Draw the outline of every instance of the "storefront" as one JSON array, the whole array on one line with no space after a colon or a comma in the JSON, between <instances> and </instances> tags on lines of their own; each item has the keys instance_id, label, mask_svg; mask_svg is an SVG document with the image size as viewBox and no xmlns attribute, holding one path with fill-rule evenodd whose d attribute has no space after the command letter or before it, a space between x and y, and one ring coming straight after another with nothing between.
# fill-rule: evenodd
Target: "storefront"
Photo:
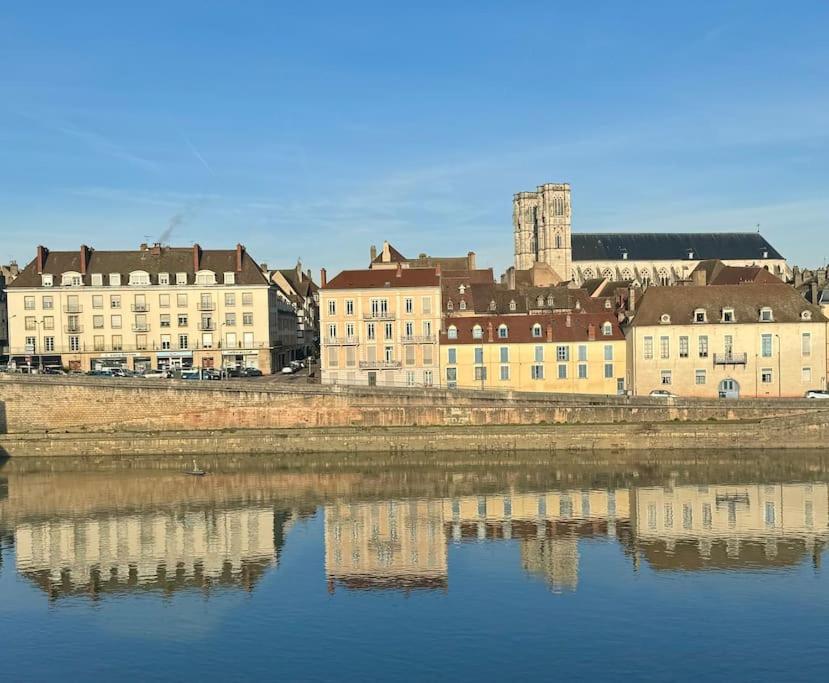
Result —
<instances>
[{"instance_id":1,"label":"storefront","mask_svg":"<svg viewBox=\"0 0 829 683\"><path fill-rule=\"evenodd\" d=\"M137 373L142 373L153 369L152 358L148 356L137 356L133 358L133 370Z\"/></svg>"},{"instance_id":2,"label":"storefront","mask_svg":"<svg viewBox=\"0 0 829 683\"><path fill-rule=\"evenodd\" d=\"M222 367L226 369L233 368L259 368L259 353L255 351L247 353L243 351L224 351L222 354Z\"/></svg>"},{"instance_id":3,"label":"storefront","mask_svg":"<svg viewBox=\"0 0 829 683\"><path fill-rule=\"evenodd\" d=\"M90 359L91 370L96 371L117 369L121 369L125 370L129 369L128 360L128 355L124 353L112 352L114 353L102 353L97 356Z\"/></svg>"},{"instance_id":4,"label":"storefront","mask_svg":"<svg viewBox=\"0 0 829 683\"><path fill-rule=\"evenodd\" d=\"M13 355L9 357L8 365L12 368L33 368L41 371L48 367L54 367L58 368L62 367L61 355L35 354L29 355Z\"/></svg>"},{"instance_id":5,"label":"storefront","mask_svg":"<svg viewBox=\"0 0 829 683\"><path fill-rule=\"evenodd\" d=\"M157 362L159 368L165 368L173 370L178 369L189 369L193 367L193 355L192 351L162 351L157 353Z\"/></svg>"}]
</instances>

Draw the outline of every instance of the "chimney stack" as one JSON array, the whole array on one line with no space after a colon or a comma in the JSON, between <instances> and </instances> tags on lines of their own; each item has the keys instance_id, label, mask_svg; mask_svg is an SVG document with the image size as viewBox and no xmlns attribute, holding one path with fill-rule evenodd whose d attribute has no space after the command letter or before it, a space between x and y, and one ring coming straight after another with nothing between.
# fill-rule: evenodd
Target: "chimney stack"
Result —
<instances>
[{"instance_id":1,"label":"chimney stack","mask_svg":"<svg viewBox=\"0 0 829 683\"><path fill-rule=\"evenodd\" d=\"M162 251L161 245L159 242L155 242L157 243L154 243L150 251L151 255L154 256L160 256Z\"/></svg>"},{"instance_id":2,"label":"chimney stack","mask_svg":"<svg viewBox=\"0 0 829 683\"><path fill-rule=\"evenodd\" d=\"M146 252L148 249L148 244L146 243L141 243L139 249L142 252Z\"/></svg>"},{"instance_id":3,"label":"chimney stack","mask_svg":"<svg viewBox=\"0 0 829 683\"><path fill-rule=\"evenodd\" d=\"M80 271L81 275L86 275L88 269L89 253L89 248L85 245L80 245Z\"/></svg>"},{"instance_id":4,"label":"chimney stack","mask_svg":"<svg viewBox=\"0 0 829 683\"><path fill-rule=\"evenodd\" d=\"M442 277L441 276L441 268L440 264L437 264L435 267L435 273L438 278Z\"/></svg>"},{"instance_id":5,"label":"chimney stack","mask_svg":"<svg viewBox=\"0 0 829 683\"><path fill-rule=\"evenodd\" d=\"M377 257L377 249L375 245L371 245L370 250L370 262L374 262Z\"/></svg>"},{"instance_id":6,"label":"chimney stack","mask_svg":"<svg viewBox=\"0 0 829 683\"><path fill-rule=\"evenodd\" d=\"M36 268L38 274L42 274L44 269L47 256L50 251L45 247L40 244L37 248L36 259Z\"/></svg>"},{"instance_id":7,"label":"chimney stack","mask_svg":"<svg viewBox=\"0 0 829 683\"><path fill-rule=\"evenodd\" d=\"M553 341L553 327L552 323L548 323L546 327L546 339L549 344Z\"/></svg>"},{"instance_id":8,"label":"chimney stack","mask_svg":"<svg viewBox=\"0 0 829 683\"><path fill-rule=\"evenodd\" d=\"M631 314L635 313L636 307L636 288L632 286L628 288L628 294L627 309Z\"/></svg>"},{"instance_id":9,"label":"chimney stack","mask_svg":"<svg viewBox=\"0 0 829 683\"><path fill-rule=\"evenodd\" d=\"M494 342L493 325L491 321L489 321L487 327L488 342Z\"/></svg>"},{"instance_id":10,"label":"chimney stack","mask_svg":"<svg viewBox=\"0 0 829 683\"><path fill-rule=\"evenodd\" d=\"M698 286L707 286L707 274L705 270L698 267L692 273L692 284Z\"/></svg>"},{"instance_id":11,"label":"chimney stack","mask_svg":"<svg viewBox=\"0 0 829 683\"><path fill-rule=\"evenodd\" d=\"M515 266L510 266L507 271L507 288L510 290L516 290L516 275Z\"/></svg>"},{"instance_id":12,"label":"chimney stack","mask_svg":"<svg viewBox=\"0 0 829 683\"><path fill-rule=\"evenodd\" d=\"M469 251L467 257L467 268L471 271L476 269L476 255L474 251Z\"/></svg>"},{"instance_id":13,"label":"chimney stack","mask_svg":"<svg viewBox=\"0 0 829 683\"><path fill-rule=\"evenodd\" d=\"M193 266L194 272L200 271L201 250L201 246L194 242L192 249L193 255Z\"/></svg>"},{"instance_id":14,"label":"chimney stack","mask_svg":"<svg viewBox=\"0 0 829 683\"><path fill-rule=\"evenodd\" d=\"M390 246L388 242L384 240L382 254L382 262L387 263L391 261Z\"/></svg>"},{"instance_id":15,"label":"chimney stack","mask_svg":"<svg viewBox=\"0 0 829 683\"><path fill-rule=\"evenodd\" d=\"M810 295L811 299L810 303L814 305L818 305L818 286L817 282L813 280L810 284Z\"/></svg>"},{"instance_id":16,"label":"chimney stack","mask_svg":"<svg viewBox=\"0 0 829 683\"><path fill-rule=\"evenodd\" d=\"M595 341L596 337L596 328L595 324L589 322L588 327L588 341Z\"/></svg>"},{"instance_id":17,"label":"chimney stack","mask_svg":"<svg viewBox=\"0 0 829 683\"><path fill-rule=\"evenodd\" d=\"M402 265L399 261L397 264L395 275L396 278L401 278L402 276Z\"/></svg>"},{"instance_id":18,"label":"chimney stack","mask_svg":"<svg viewBox=\"0 0 829 683\"><path fill-rule=\"evenodd\" d=\"M235 268L236 272L241 272L242 270L243 255L245 251L245 247L238 242L236 246L236 251Z\"/></svg>"},{"instance_id":19,"label":"chimney stack","mask_svg":"<svg viewBox=\"0 0 829 683\"><path fill-rule=\"evenodd\" d=\"M327 284L327 272L325 268L321 268L320 273L320 287L325 287Z\"/></svg>"}]
</instances>

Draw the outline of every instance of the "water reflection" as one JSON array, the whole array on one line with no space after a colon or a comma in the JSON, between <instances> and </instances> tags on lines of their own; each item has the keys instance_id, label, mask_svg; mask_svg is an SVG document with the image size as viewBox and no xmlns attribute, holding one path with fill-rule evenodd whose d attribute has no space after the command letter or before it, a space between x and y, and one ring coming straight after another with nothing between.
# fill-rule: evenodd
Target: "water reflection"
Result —
<instances>
[{"instance_id":1,"label":"water reflection","mask_svg":"<svg viewBox=\"0 0 829 683\"><path fill-rule=\"evenodd\" d=\"M609 542L629 558L630 571L727 569L734 571L791 567L808 561L817 567L829 536L829 490L824 473L804 464L811 481L765 481L762 472L753 471L761 483L742 483L738 472L730 471L716 484L709 469L662 472L652 466L626 462L616 466L435 468L327 472L274 470L256 463L225 473L217 467L203 481L185 477L176 471L113 468L106 471L4 471L0 492L0 564L13 553L16 572L54 599L82 594L95 599L112 592L141 591L168 594L181 590L253 590L266 574L276 571L296 523L316 517L321 520L327 590L449 590L453 553L463 553L468 544L499 543L513 553L515 569L545 581L554 592L576 591L583 562L590 562L584 542Z\"/></svg>"}]
</instances>

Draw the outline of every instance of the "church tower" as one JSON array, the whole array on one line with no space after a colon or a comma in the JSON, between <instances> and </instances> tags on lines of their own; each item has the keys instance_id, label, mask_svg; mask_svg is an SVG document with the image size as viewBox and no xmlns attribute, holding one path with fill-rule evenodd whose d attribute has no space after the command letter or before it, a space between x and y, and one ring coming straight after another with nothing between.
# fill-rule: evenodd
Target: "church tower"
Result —
<instances>
[{"instance_id":1,"label":"church tower","mask_svg":"<svg viewBox=\"0 0 829 683\"><path fill-rule=\"evenodd\" d=\"M571 276L572 251L571 246L571 205L569 184L548 183L538 187L535 192L522 192L513 196L513 214L515 249L515 268L521 270L530 269L535 262L547 263L563 280L569 280Z\"/></svg>"}]
</instances>

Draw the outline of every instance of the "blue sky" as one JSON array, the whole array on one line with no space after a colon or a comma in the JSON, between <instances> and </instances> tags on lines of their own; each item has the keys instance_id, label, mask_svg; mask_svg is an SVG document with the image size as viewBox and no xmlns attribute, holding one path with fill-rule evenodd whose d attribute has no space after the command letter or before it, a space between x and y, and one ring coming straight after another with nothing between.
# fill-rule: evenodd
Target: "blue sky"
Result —
<instances>
[{"instance_id":1,"label":"blue sky","mask_svg":"<svg viewBox=\"0 0 829 683\"><path fill-rule=\"evenodd\" d=\"M760 230L792 261L813 266L829 256L829 39L829 4L822 2L573 3L555 2L284 3L264 2L20 3L0 0L0 260L30 261L38 242L55 249L75 249L82 242L101 248L132 248L175 225L170 242L217 248L241 242L262 262L290 267L298 257L315 270L365 266L370 245L388 239L407 255L479 252L479 261L500 271L512 260L511 194L549 181L572 183L575 231L609 231Z\"/></svg>"}]
</instances>

